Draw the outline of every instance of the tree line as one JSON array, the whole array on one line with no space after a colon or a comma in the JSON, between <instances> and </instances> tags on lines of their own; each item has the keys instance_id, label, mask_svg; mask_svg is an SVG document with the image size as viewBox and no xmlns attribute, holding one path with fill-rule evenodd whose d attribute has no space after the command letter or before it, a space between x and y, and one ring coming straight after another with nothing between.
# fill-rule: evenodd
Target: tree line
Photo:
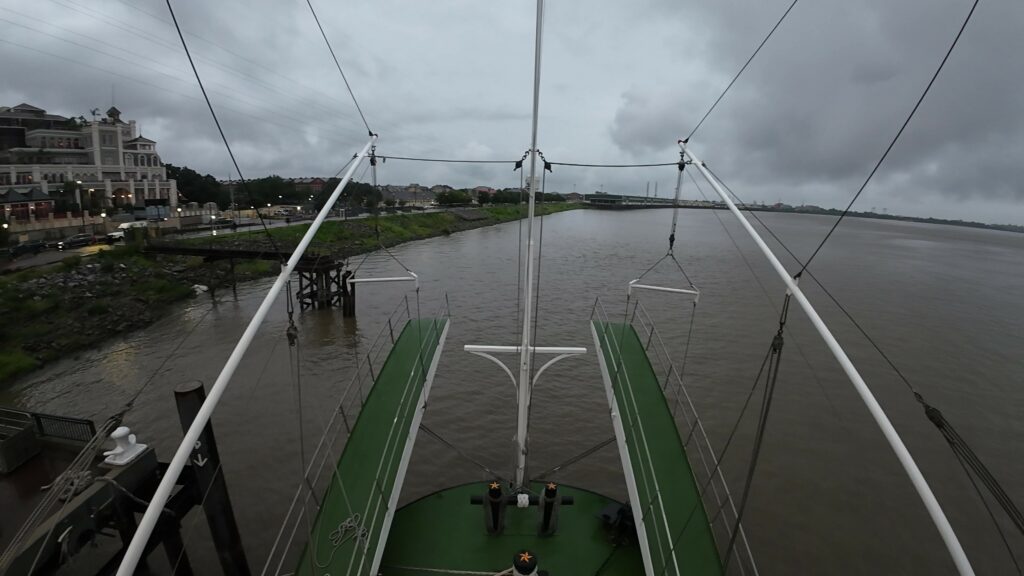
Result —
<instances>
[{"instance_id":1,"label":"tree line","mask_svg":"<svg viewBox=\"0 0 1024 576\"><path fill-rule=\"evenodd\" d=\"M495 204L518 204L526 201L526 193L517 189L507 189L491 192L481 191L477 193L475 201L478 205ZM439 192L435 198L438 205L445 206L470 205L474 202L473 193L467 189ZM537 202L560 202L565 201L565 197L557 193L545 193L537 192Z\"/></svg>"},{"instance_id":2,"label":"tree line","mask_svg":"<svg viewBox=\"0 0 1024 576\"><path fill-rule=\"evenodd\" d=\"M251 206L280 205L312 206L316 210L322 208L339 182L339 178L326 179L321 191L313 194L297 190L295 184L277 175L247 180L244 186L237 186L235 190L235 202L241 207ZM176 180L183 202L214 203L221 209L228 209L231 201L229 190L209 174L201 174L187 167L166 164L167 178ZM516 204L525 201L526 195L518 189L499 190L492 193L481 192L475 196L469 188L438 193L435 198L438 205L447 206L479 204ZM342 193L341 200L346 207L374 209L382 204L389 207L405 205L405 200L385 199L380 190L367 183L349 181ZM556 193L537 193L537 202L549 202L564 201L564 196Z\"/></svg>"}]
</instances>

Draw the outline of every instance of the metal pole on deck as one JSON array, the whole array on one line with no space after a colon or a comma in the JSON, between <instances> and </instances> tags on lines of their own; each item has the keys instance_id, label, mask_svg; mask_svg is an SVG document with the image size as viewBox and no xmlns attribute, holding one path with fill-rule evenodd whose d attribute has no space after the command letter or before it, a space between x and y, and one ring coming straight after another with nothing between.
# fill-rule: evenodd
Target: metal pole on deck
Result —
<instances>
[{"instance_id":1,"label":"metal pole on deck","mask_svg":"<svg viewBox=\"0 0 1024 576\"><path fill-rule=\"evenodd\" d=\"M206 515L215 547L224 573L228 575L250 576L250 572L228 492L211 423L207 422L193 448L189 466L195 475L197 495ZM205 390L201 382L193 381L175 388L175 398L183 430L187 432L206 398Z\"/></svg>"}]
</instances>

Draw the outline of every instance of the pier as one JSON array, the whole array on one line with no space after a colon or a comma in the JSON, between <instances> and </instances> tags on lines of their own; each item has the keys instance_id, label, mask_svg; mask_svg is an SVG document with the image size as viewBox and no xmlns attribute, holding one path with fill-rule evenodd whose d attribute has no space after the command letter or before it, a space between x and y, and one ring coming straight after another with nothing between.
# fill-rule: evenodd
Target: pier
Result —
<instances>
[{"instance_id":1,"label":"pier","mask_svg":"<svg viewBox=\"0 0 1024 576\"><path fill-rule=\"evenodd\" d=\"M332 254L307 250L301 257L295 268L299 282L299 288L295 295L301 310L337 307L341 308L345 317L355 317L355 286L347 282L355 275L346 269L346 259ZM291 255L291 251L227 247L208 247L177 243L164 243L148 242L145 248L145 253L202 257L207 262L229 260L233 279L235 262L239 260L264 260L280 262L287 261Z\"/></svg>"}]
</instances>

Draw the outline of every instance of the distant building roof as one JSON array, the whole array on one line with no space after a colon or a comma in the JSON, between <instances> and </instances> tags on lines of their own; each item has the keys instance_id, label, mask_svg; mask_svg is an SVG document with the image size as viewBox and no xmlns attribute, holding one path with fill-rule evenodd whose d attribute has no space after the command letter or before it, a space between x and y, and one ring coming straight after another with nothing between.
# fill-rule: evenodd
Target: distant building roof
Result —
<instances>
[{"instance_id":1,"label":"distant building roof","mask_svg":"<svg viewBox=\"0 0 1024 576\"><path fill-rule=\"evenodd\" d=\"M28 192L23 194L28 200L35 201L47 201L52 200L50 196L37 187L32 187Z\"/></svg>"},{"instance_id":2,"label":"distant building roof","mask_svg":"<svg viewBox=\"0 0 1024 576\"><path fill-rule=\"evenodd\" d=\"M28 112L32 112L45 113L45 110L25 103L22 103L13 107L12 110L19 111Z\"/></svg>"},{"instance_id":3,"label":"distant building roof","mask_svg":"<svg viewBox=\"0 0 1024 576\"><path fill-rule=\"evenodd\" d=\"M141 135L133 139L126 141L125 144L142 143L156 144L157 143Z\"/></svg>"},{"instance_id":4,"label":"distant building roof","mask_svg":"<svg viewBox=\"0 0 1024 576\"><path fill-rule=\"evenodd\" d=\"M9 188L8 190L0 193L0 204L10 204L27 202L27 199L23 195L13 188Z\"/></svg>"}]
</instances>

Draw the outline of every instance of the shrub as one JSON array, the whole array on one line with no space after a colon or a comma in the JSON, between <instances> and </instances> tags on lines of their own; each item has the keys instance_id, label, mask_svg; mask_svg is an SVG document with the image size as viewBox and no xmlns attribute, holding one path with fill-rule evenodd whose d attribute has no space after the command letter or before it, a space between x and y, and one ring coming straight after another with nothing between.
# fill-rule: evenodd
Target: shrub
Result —
<instances>
[{"instance_id":1,"label":"shrub","mask_svg":"<svg viewBox=\"0 0 1024 576\"><path fill-rule=\"evenodd\" d=\"M69 270L73 269L77 267L81 264L82 259L80 255L73 255L65 257L61 261L61 262L65 269Z\"/></svg>"},{"instance_id":2,"label":"shrub","mask_svg":"<svg viewBox=\"0 0 1024 576\"><path fill-rule=\"evenodd\" d=\"M37 361L20 349L0 351L0 382L4 382L16 376L32 370L37 367Z\"/></svg>"},{"instance_id":3,"label":"shrub","mask_svg":"<svg viewBox=\"0 0 1024 576\"><path fill-rule=\"evenodd\" d=\"M86 313L90 316L99 316L107 314L111 311L107 304L100 302L95 302L90 304L86 308Z\"/></svg>"}]
</instances>

